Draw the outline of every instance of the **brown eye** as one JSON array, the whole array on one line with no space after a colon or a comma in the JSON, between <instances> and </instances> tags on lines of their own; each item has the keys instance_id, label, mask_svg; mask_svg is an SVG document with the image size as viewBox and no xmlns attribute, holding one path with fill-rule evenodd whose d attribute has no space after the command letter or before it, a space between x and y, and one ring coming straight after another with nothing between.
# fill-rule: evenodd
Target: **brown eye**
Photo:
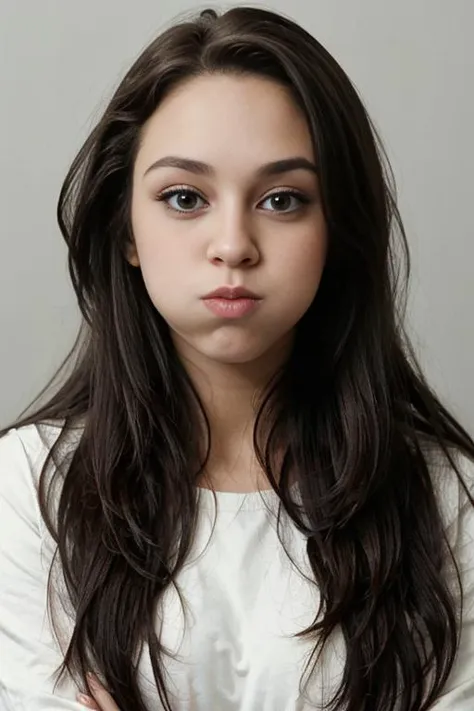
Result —
<instances>
[{"instance_id":1,"label":"brown eye","mask_svg":"<svg viewBox=\"0 0 474 711\"><path fill-rule=\"evenodd\" d=\"M294 212L300 208L304 204L308 204L309 200L306 196L294 191L280 191L267 197L261 204L269 202L271 206L270 209L271 212L281 213L285 214ZM269 208L263 208L267 210Z\"/></svg>"},{"instance_id":2,"label":"brown eye","mask_svg":"<svg viewBox=\"0 0 474 711\"><path fill-rule=\"evenodd\" d=\"M276 210L280 210L285 211L291 207L291 197L287 194L278 194L280 195L275 195L270 198L272 205Z\"/></svg>"},{"instance_id":3,"label":"brown eye","mask_svg":"<svg viewBox=\"0 0 474 711\"><path fill-rule=\"evenodd\" d=\"M196 192L188 189L178 188L163 193L157 197L158 201L166 203L167 208L179 212L192 212L200 207L195 204L198 200L205 202L201 196Z\"/></svg>"}]
</instances>

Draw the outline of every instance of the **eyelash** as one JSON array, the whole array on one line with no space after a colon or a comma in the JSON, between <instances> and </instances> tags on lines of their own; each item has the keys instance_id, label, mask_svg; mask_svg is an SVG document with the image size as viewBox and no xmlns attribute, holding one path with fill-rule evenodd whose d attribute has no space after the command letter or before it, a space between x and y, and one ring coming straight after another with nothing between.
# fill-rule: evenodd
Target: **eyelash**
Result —
<instances>
[{"instance_id":1,"label":"eyelash","mask_svg":"<svg viewBox=\"0 0 474 711\"><path fill-rule=\"evenodd\" d=\"M164 202L165 208L179 215L194 215L197 210L181 210L171 207L167 201L170 198L180 194L195 195L205 202L205 198L197 191L184 186L177 186L177 187L164 191L156 196L157 202ZM302 206L308 205L311 201L311 199L298 191L287 189L283 189L274 192L268 195L259 202L264 202L272 197L282 195L289 195L298 199L302 204ZM270 210L270 212L281 215L288 215L296 213L299 208L293 210L287 211Z\"/></svg>"}]
</instances>

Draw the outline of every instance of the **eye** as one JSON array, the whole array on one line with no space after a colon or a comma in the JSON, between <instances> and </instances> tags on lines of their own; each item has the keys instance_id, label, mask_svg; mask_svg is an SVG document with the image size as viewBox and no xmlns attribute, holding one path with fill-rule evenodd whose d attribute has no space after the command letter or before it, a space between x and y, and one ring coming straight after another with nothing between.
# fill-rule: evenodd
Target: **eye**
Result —
<instances>
[{"instance_id":1,"label":"eye","mask_svg":"<svg viewBox=\"0 0 474 711\"><path fill-rule=\"evenodd\" d=\"M203 207L203 204L199 205L199 200L202 203L207 204L205 199L197 192L189 188L179 186L163 192L156 197L156 201L164 202L167 208L181 214L191 214ZM281 190L266 197L259 205L270 203L271 208L262 208L266 211L282 214L289 214L294 212L301 208L301 206L310 203L310 199L303 194L293 190Z\"/></svg>"},{"instance_id":2,"label":"eye","mask_svg":"<svg viewBox=\"0 0 474 711\"><path fill-rule=\"evenodd\" d=\"M259 204L261 205L270 202L271 206L270 211L283 214L288 214L296 211L303 205L308 204L310 201L308 197L296 191L285 190L276 192L268 196Z\"/></svg>"},{"instance_id":3,"label":"eye","mask_svg":"<svg viewBox=\"0 0 474 711\"><path fill-rule=\"evenodd\" d=\"M196 191L186 188L177 187L164 192L157 196L157 201L161 202L165 202L167 208L176 212L185 213L190 213L196 211L196 201L206 202ZM174 199L174 205L172 202Z\"/></svg>"}]
</instances>

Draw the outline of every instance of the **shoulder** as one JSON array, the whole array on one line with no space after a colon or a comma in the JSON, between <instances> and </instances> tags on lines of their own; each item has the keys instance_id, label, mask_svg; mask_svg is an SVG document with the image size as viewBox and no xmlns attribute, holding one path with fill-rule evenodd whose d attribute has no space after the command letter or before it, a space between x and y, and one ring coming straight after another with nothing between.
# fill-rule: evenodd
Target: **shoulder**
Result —
<instances>
[{"instance_id":1,"label":"shoulder","mask_svg":"<svg viewBox=\"0 0 474 711\"><path fill-rule=\"evenodd\" d=\"M0 439L0 451L3 456L20 447L29 455L34 455L40 453L48 443L52 445L62 430L63 423L58 421L57 423L39 424L32 424L17 428L14 427L7 431ZM44 433L46 433L46 440L45 438Z\"/></svg>"},{"instance_id":2,"label":"shoulder","mask_svg":"<svg viewBox=\"0 0 474 711\"><path fill-rule=\"evenodd\" d=\"M50 451L63 430L63 422L43 424L33 424L18 428L13 428L6 432L0 439L0 516L4 520L13 514L27 520L36 520L39 524L39 509L37 501L37 495L39 480ZM67 436L66 448L70 451L74 438ZM55 471L55 465L52 461L50 472ZM3 522L0 518L0 527Z\"/></svg>"},{"instance_id":3,"label":"shoulder","mask_svg":"<svg viewBox=\"0 0 474 711\"><path fill-rule=\"evenodd\" d=\"M0 482L3 488L7 483L12 484L19 478L25 478L36 482L46 459L49 451L60 434L62 428L59 423L55 425L37 425L33 424L18 428L11 428L0 440Z\"/></svg>"},{"instance_id":4,"label":"shoulder","mask_svg":"<svg viewBox=\"0 0 474 711\"><path fill-rule=\"evenodd\" d=\"M37 489L39 478L49 451L48 444L41 435L39 428L35 425L29 425L24 427L10 429L0 440L0 510L1 516L0 525L3 529L2 521L12 525L13 516L30 522L32 527L40 528L39 508L37 502ZM50 429L49 436L53 435L54 429ZM61 429L57 427L57 437ZM4 533L8 538L8 530Z\"/></svg>"},{"instance_id":5,"label":"shoulder","mask_svg":"<svg viewBox=\"0 0 474 711\"><path fill-rule=\"evenodd\" d=\"M472 501L474 497L474 459L454 448L448 449L453 462L450 462L444 453L438 448L431 446L426 450L425 454L440 512L451 544L455 543L460 533L460 524L463 523L474 529L474 507Z\"/></svg>"}]
</instances>

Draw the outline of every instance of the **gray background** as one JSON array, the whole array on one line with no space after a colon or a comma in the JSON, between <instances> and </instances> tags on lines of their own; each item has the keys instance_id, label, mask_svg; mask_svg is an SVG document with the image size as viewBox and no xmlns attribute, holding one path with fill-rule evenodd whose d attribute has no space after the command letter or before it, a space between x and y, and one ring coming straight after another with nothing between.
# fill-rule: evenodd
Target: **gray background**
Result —
<instances>
[{"instance_id":1,"label":"gray background","mask_svg":"<svg viewBox=\"0 0 474 711\"><path fill-rule=\"evenodd\" d=\"M469 0L275 0L271 4L251 3L284 12L302 24L327 47L353 79L385 141L398 183L401 208L410 243L414 266L409 305L410 328L417 350L432 383L464 425L474 432L474 388L471 368L474 362L474 277L473 182L474 150L473 44L474 2ZM143 47L178 13L207 5L166 0L80 0L0 0L0 210L2 215L0 277L0 427L20 412L48 381L72 344L80 321L68 280L65 250L55 217L57 195L69 164L125 70Z\"/></svg>"}]
</instances>

